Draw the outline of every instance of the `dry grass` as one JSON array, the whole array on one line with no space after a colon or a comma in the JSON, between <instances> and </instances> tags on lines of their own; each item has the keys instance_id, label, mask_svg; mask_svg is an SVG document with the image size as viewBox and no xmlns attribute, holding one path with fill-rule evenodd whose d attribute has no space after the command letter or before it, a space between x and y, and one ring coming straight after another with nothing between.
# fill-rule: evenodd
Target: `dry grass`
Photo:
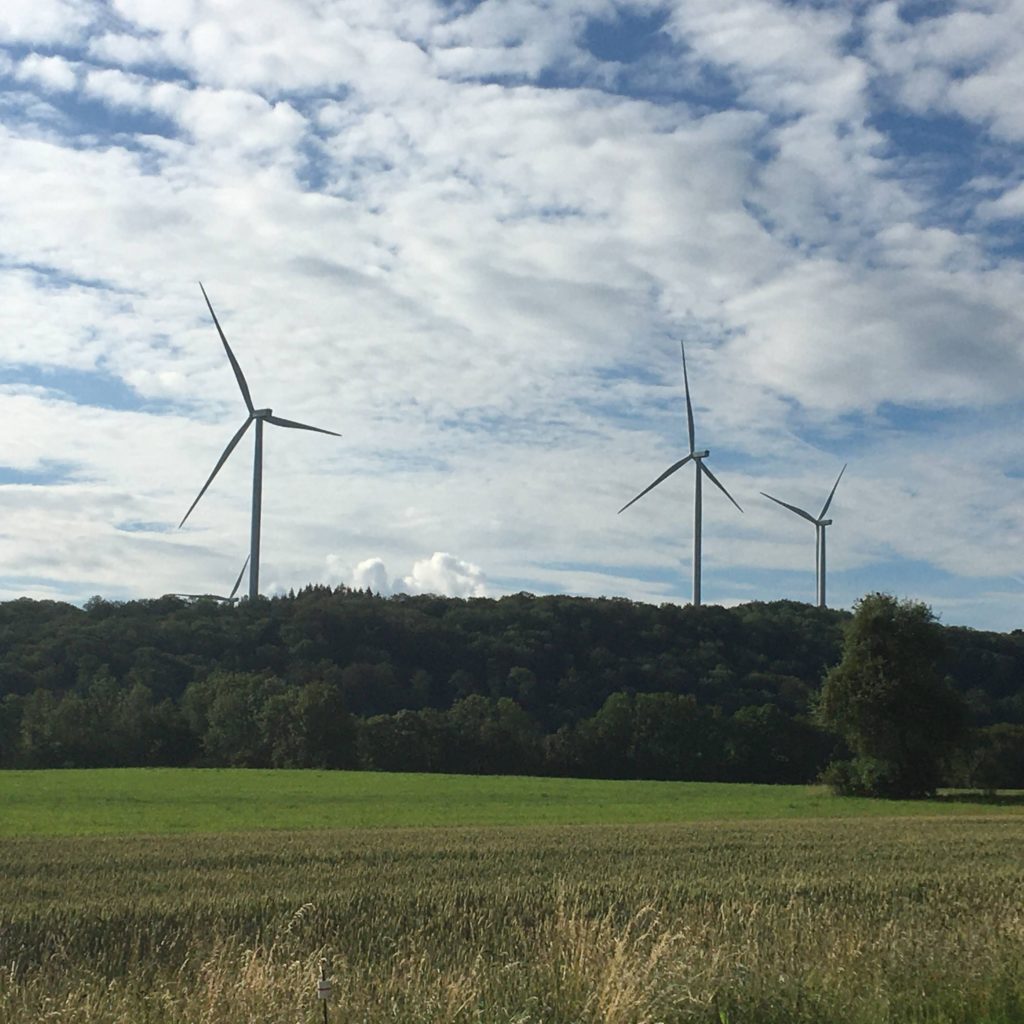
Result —
<instances>
[{"instance_id":1,"label":"dry grass","mask_svg":"<svg viewBox=\"0 0 1024 1024\"><path fill-rule=\"evenodd\" d=\"M428 830L112 840L8 841L0 845L0 1021L66 1024L303 1024L321 1020L313 991L321 955L334 965L330 1021L426 1024L631 1024L692 1021L713 1024L877 1024L881 1022L1004 1024L1024 1021L1023 826L1011 820L893 821L508 830Z\"/></svg>"}]
</instances>

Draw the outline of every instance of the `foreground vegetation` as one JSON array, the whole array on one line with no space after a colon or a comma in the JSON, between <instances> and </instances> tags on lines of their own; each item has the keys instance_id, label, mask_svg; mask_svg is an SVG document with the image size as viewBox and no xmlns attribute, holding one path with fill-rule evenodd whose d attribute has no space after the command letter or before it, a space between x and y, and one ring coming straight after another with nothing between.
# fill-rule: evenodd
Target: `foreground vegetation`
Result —
<instances>
[{"instance_id":1,"label":"foreground vegetation","mask_svg":"<svg viewBox=\"0 0 1024 1024\"><path fill-rule=\"evenodd\" d=\"M960 793L929 801L880 801L832 796L822 787L473 776L448 776L393 773L218 769L110 769L0 772L0 836L116 835L372 827L669 823L879 816L970 816L998 814L1024 817L1024 795L1015 792L987 799L980 794Z\"/></svg>"},{"instance_id":2,"label":"foreground vegetation","mask_svg":"<svg viewBox=\"0 0 1024 1024\"><path fill-rule=\"evenodd\" d=\"M148 837L25 838L0 841L0 1021L63 1024L294 1024L321 1020L312 990L320 956L329 957L335 975L331 1021L599 1024L665 1021L716 1024L901 1024L905 1022L1008 1024L1024 1020L1024 915L1018 898L1024 879L1020 817L813 820L584 827L384 829Z\"/></svg>"}]
</instances>

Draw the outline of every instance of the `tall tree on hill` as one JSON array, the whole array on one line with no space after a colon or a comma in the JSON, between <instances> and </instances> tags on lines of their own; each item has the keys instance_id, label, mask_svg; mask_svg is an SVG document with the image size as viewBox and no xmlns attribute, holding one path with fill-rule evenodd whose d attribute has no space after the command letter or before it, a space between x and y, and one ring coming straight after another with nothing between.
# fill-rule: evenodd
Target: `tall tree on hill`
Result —
<instances>
[{"instance_id":1,"label":"tall tree on hill","mask_svg":"<svg viewBox=\"0 0 1024 1024\"><path fill-rule=\"evenodd\" d=\"M946 649L942 632L928 605L877 593L861 598L847 627L841 661L826 674L817 709L820 723L843 737L855 756L852 761L834 762L826 771L826 779L841 793L916 799L933 794L940 783L943 764L966 736L965 704L941 673Z\"/></svg>"}]
</instances>

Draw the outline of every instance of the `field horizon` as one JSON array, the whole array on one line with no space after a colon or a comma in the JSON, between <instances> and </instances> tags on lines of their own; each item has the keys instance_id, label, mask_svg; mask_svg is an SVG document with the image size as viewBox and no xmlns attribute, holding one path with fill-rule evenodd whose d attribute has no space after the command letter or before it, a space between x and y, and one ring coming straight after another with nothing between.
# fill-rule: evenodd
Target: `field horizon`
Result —
<instances>
[{"instance_id":1,"label":"field horizon","mask_svg":"<svg viewBox=\"0 0 1024 1024\"><path fill-rule=\"evenodd\" d=\"M1024 794L1013 792L994 797L968 793L948 793L931 800L903 801L835 797L823 786L492 776L269 769L123 768L0 771L0 837L212 833L271 830L301 831L351 828L665 824L707 821L741 821L867 817L1002 817L1024 815Z\"/></svg>"}]
</instances>

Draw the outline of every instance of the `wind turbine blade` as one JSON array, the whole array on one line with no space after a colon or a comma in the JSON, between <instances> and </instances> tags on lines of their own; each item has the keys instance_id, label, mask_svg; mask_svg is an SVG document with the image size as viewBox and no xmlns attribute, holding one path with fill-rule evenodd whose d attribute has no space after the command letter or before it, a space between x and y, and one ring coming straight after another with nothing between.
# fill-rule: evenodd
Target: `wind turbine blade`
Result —
<instances>
[{"instance_id":1,"label":"wind turbine blade","mask_svg":"<svg viewBox=\"0 0 1024 1024\"><path fill-rule=\"evenodd\" d=\"M245 403L250 414L255 410L248 387L239 364L232 351L203 286L202 282L198 282L224 347L240 388Z\"/></svg>"},{"instance_id":2,"label":"wind turbine blade","mask_svg":"<svg viewBox=\"0 0 1024 1024\"><path fill-rule=\"evenodd\" d=\"M227 600L232 602L239 588L248 565L251 556L247 556L242 568Z\"/></svg>"},{"instance_id":3,"label":"wind turbine blade","mask_svg":"<svg viewBox=\"0 0 1024 1024\"><path fill-rule=\"evenodd\" d=\"M343 436L338 433L298 422L271 415L264 418L268 422L283 427L319 432L338 437Z\"/></svg>"},{"instance_id":4,"label":"wind turbine blade","mask_svg":"<svg viewBox=\"0 0 1024 1024\"><path fill-rule=\"evenodd\" d=\"M625 510L688 462L692 459L692 455L687 455L686 457L674 464L662 474L651 484L620 509L618 514Z\"/></svg>"},{"instance_id":5,"label":"wind turbine blade","mask_svg":"<svg viewBox=\"0 0 1024 1024\"><path fill-rule=\"evenodd\" d=\"M700 468L708 477L723 493L742 514L743 510L726 489L701 459L700 464Z\"/></svg>"},{"instance_id":6,"label":"wind turbine blade","mask_svg":"<svg viewBox=\"0 0 1024 1024\"><path fill-rule=\"evenodd\" d=\"M217 474L248 428L253 418L249 416L228 444L203 487L179 524L179 528L181 528L208 488Z\"/></svg>"},{"instance_id":7,"label":"wind turbine blade","mask_svg":"<svg viewBox=\"0 0 1024 1024\"><path fill-rule=\"evenodd\" d=\"M684 383L687 417L687 421L689 444L691 455L695 448L695 432L692 406L688 384L685 356L685 346L681 339L681 348L684 377Z\"/></svg>"},{"instance_id":8,"label":"wind turbine blade","mask_svg":"<svg viewBox=\"0 0 1024 1024\"><path fill-rule=\"evenodd\" d=\"M837 488L840 480L847 467L845 463L844 466L840 472L826 501L820 514L819 519L824 518L827 512Z\"/></svg>"},{"instance_id":9,"label":"wind turbine blade","mask_svg":"<svg viewBox=\"0 0 1024 1024\"><path fill-rule=\"evenodd\" d=\"M817 521L807 512L795 506L780 500L764 492L760 492L763 496L800 516L815 525L817 525Z\"/></svg>"}]
</instances>

